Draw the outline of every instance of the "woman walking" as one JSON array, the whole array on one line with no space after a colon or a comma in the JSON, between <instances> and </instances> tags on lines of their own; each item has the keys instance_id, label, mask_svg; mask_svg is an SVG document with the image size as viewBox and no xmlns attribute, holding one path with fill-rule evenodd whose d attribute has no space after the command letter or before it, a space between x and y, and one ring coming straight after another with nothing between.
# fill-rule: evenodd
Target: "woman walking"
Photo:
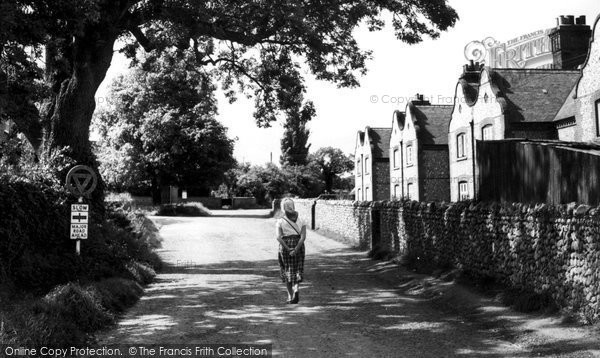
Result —
<instances>
[{"instance_id":1,"label":"woman walking","mask_svg":"<svg viewBox=\"0 0 600 358\"><path fill-rule=\"evenodd\" d=\"M306 236L306 228L304 225L300 228L296 222L298 218L298 214L295 209L293 200L287 198L282 200L281 205L281 209L284 215L276 222L276 238L279 243L279 249L278 258L280 269L280 275L282 280L286 285L288 296L287 304L297 304L299 301L299 283L303 281L303 276L305 252L304 243Z\"/></svg>"}]
</instances>

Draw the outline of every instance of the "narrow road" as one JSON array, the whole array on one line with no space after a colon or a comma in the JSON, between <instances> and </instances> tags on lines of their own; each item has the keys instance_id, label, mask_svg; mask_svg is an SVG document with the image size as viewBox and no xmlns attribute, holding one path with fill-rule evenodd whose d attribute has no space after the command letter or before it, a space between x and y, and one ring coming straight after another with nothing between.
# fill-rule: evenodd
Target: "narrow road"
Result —
<instances>
[{"instance_id":1,"label":"narrow road","mask_svg":"<svg viewBox=\"0 0 600 358\"><path fill-rule=\"evenodd\" d=\"M200 218L152 218L160 227L164 242L160 254L169 265L148 288L142 300L126 314L114 329L99 336L100 343L176 344L273 343L274 356L291 357L483 357L520 357L530 355L520 347L504 340L492 329L481 329L461 318L436 307L429 301L405 294L391 282L368 270L373 264L364 254L310 231L307 238L306 283L302 285L300 305L285 305L285 289L278 276L277 245L274 236L274 220L261 217L266 211L218 211L214 217Z\"/></svg>"}]
</instances>

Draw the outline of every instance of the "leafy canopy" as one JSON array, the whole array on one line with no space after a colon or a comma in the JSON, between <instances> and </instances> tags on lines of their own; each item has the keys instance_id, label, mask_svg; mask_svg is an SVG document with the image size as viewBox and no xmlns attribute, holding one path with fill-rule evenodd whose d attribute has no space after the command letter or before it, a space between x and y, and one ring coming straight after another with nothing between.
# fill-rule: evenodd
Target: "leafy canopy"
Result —
<instances>
[{"instance_id":1,"label":"leafy canopy","mask_svg":"<svg viewBox=\"0 0 600 358\"><path fill-rule=\"evenodd\" d=\"M89 75L90 89L68 95L89 99L106 74L112 55L110 50L119 37L125 44L121 50L134 59L139 46L149 51L175 50L194 54L189 59L195 66L216 70L231 100L237 92L253 95L256 101L255 119L259 125L268 126L280 112L297 103L296 93L304 88L294 61L301 60L318 79L330 81L344 87L358 86L358 76L365 73L370 52L359 48L352 32L363 23L373 32L384 27L383 17L390 16L398 40L413 44L422 40L424 35L434 38L456 23L457 13L443 0L254 0L250 1L224 0L193 1L185 0L15 0L0 4L0 18L3 30L0 36L0 51L4 64L26 72L26 76L40 78L38 62L45 59L48 104L42 105L42 112L49 113L53 121L61 121L61 103L75 99L61 96L61 88L76 81L82 75ZM39 141L41 127L49 126L46 131L52 130L47 118L45 123L36 114L36 106L28 106L28 113L10 113L31 141ZM36 96L25 95L21 97L23 103L32 104ZM81 109L83 124L92 111ZM25 46L35 50L23 59ZM6 71L3 71L1 80L5 81ZM47 56L41 56L43 46ZM33 82L25 81L27 87ZM30 87L25 93L33 92Z\"/></svg>"},{"instance_id":2,"label":"leafy canopy","mask_svg":"<svg viewBox=\"0 0 600 358\"><path fill-rule=\"evenodd\" d=\"M147 56L126 76L122 76L112 84L110 99L110 109L98 113L94 123L102 139L98 153L101 164L100 169L109 186L116 190L142 189L151 185L151 179L158 179L164 184L174 184L205 189L220 184L224 177L224 173L233 166L233 141L227 137L226 129L215 118L217 112L213 86L208 75L198 71L183 57L171 52L164 52L160 55L152 54Z\"/></svg>"}]
</instances>

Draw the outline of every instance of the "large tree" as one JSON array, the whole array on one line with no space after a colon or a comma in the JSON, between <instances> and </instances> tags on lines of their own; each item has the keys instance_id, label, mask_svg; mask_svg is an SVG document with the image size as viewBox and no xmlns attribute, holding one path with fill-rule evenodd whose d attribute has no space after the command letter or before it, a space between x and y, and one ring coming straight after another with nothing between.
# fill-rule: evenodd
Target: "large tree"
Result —
<instances>
[{"instance_id":1,"label":"large tree","mask_svg":"<svg viewBox=\"0 0 600 358\"><path fill-rule=\"evenodd\" d=\"M120 49L134 57L138 46L148 51L162 51L169 48L193 51L196 66L211 66L217 69L231 97L237 89L255 95L257 109L254 117L260 125L268 125L287 102L286 86L279 85L289 65L276 68L270 65L278 58L301 58L316 78L335 82L341 86L357 86L358 76L364 73L370 53L359 48L352 34L357 26L364 23L373 31L384 27L383 14L389 11L398 39L410 43L417 43L426 35L434 38L455 23L457 15L445 0L347 0L343 1L285 0L259 1L210 0L206 1L171 0L13 0L1 6L4 13L1 26L4 36L0 37L0 48L4 60L7 46L15 43L39 50L30 54L29 66L44 58L45 64L45 81L48 91L41 107L29 107L36 115L20 116L17 124L35 146L49 149L70 147L72 157L81 163L93 162L89 140L89 129L95 107L94 95L110 67L116 40L121 39L125 45Z\"/></svg>"},{"instance_id":2,"label":"large tree","mask_svg":"<svg viewBox=\"0 0 600 358\"><path fill-rule=\"evenodd\" d=\"M354 169L354 161L341 150L339 148L327 147L319 148L315 153L311 155L311 162L315 163L320 169L325 185L325 190L330 193L333 191L335 182L340 180L340 175L350 172Z\"/></svg>"},{"instance_id":3,"label":"large tree","mask_svg":"<svg viewBox=\"0 0 600 358\"><path fill-rule=\"evenodd\" d=\"M128 75L119 77L112 85L110 93L110 106L96 115L94 123L101 137L98 153L101 164L100 169L109 187L119 190L141 189L145 186L152 187L155 199L159 200L159 186L170 184L196 188L207 195L210 188L218 185L224 180L226 171L233 167L233 141L226 136L226 129L215 119L217 111L211 75L197 70L190 60L191 52L180 54L167 51L157 56L152 55L144 56L138 64Z\"/></svg>"},{"instance_id":4,"label":"large tree","mask_svg":"<svg viewBox=\"0 0 600 358\"><path fill-rule=\"evenodd\" d=\"M306 125L316 113L312 102L308 102L301 107L300 102L296 108L287 112L286 119L284 125L284 130L283 137L281 141L281 148L282 154L280 160L281 164L285 166L291 165L295 166L300 165L306 165L308 162L308 157L310 146L308 143L310 132Z\"/></svg>"}]
</instances>

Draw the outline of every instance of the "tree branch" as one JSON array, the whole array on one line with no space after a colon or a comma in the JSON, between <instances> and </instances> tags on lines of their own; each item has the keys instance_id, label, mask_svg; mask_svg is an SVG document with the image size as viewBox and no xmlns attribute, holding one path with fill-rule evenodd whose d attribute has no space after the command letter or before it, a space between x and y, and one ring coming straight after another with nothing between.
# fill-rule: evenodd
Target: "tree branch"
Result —
<instances>
[{"instance_id":1,"label":"tree branch","mask_svg":"<svg viewBox=\"0 0 600 358\"><path fill-rule=\"evenodd\" d=\"M138 26L130 26L128 29L144 49L147 52L149 52L156 48L155 47L144 34Z\"/></svg>"}]
</instances>

